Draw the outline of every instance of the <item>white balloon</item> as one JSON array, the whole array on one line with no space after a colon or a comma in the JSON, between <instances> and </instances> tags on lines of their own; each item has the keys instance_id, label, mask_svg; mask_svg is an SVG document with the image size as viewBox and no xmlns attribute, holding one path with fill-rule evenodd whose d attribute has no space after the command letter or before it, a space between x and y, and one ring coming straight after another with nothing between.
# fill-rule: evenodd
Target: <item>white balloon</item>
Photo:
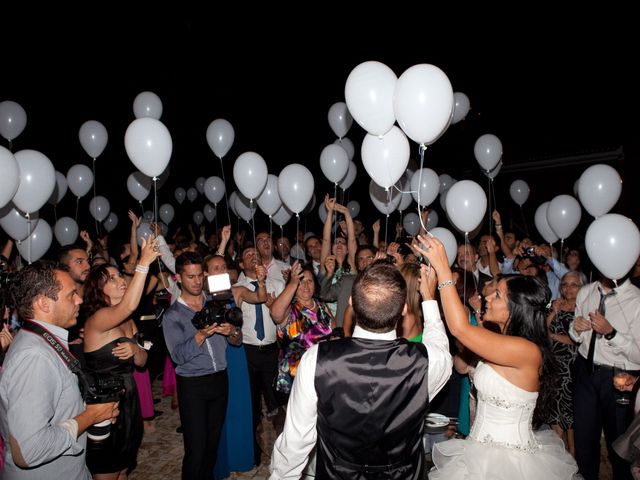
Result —
<instances>
[{"instance_id":1,"label":"white balloon","mask_svg":"<svg viewBox=\"0 0 640 480\"><path fill-rule=\"evenodd\" d=\"M91 158L95 159L101 155L107 145L108 137L107 131L103 124L94 120L88 120L80 127L79 134L79 138L81 145L85 151Z\"/></svg>"},{"instance_id":2,"label":"white balloon","mask_svg":"<svg viewBox=\"0 0 640 480\"><path fill-rule=\"evenodd\" d=\"M238 197L238 193L239 192L236 191L232 192L228 199L229 208L231 209L236 216L240 216L237 211L235 207L236 198Z\"/></svg>"},{"instance_id":3,"label":"white balloon","mask_svg":"<svg viewBox=\"0 0 640 480\"><path fill-rule=\"evenodd\" d=\"M427 226L426 224L427 229L435 228L438 224L439 220L439 217L437 211L433 210L429 210L427 218Z\"/></svg>"},{"instance_id":4,"label":"white balloon","mask_svg":"<svg viewBox=\"0 0 640 480\"><path fill-rule=\"evenodd\" d=\"M447 191L446 200L446 211L454 226L463 232L468 233L472 232L481 223L486 211L487 204L487 200L485 192L477 183L470 180L463 180L456 183Z\"/></svg>"},{"instance_id":5,"label":"white balloon","mask_svg":"<svg viewBox=\"0 0 640 480\"><path fill-rule=\"evenodd\" d=\"M548 201L541 204L537 209L535 213L534 220L535 225L538 231L542 237L547 243L551 244L557 241L558 237L549 225L547 218L547 213L550 202Z\"/></svg>"},{"instance_id":6,"label":"white balloon","mask_svg":"<svg viewBox=\"0 0 640 480\"><path fill-rule=\"evenodd\" d=\"M125 149L129 158L132 162L141 172L150 177L157 177L163 173L169 163L172 152L172 138L166 126L158 120L151 118L138 118L131 123L128 127L125 134Z\"/></svg>"},{"instance_id":7,"label":"white balloon","mask_svg":"<svg viewBox=\"0 0 640 480\"><path fill-rule=\"evenodd\" d=\"M249 222L254 215L256 210L256 205L249 199L240 192L238 192L235 201L235 209L238 216L248 222Z\"/></svg>"},{"instance_id":8,"label":"white balloon","mask_svg":"<svg viewBox=\"0 0 640 480\"><path fill-rule=\"evenodd\" d=\"M268 174L266 186L258 198L257 203L260 208L266 215L271 216L275 214L280 208L283 205L278 192L278 177L272 174Z\"/></svg>"},{"instance_id":9,"label":"white balloon","mask_svg":"<svg viewBox=\"0 0 640 480\"><path fill-rule=\"evenodd\" d=\"M483 172L486 176L492 180L498 175L500 171L503 164L502 159L500 159L500 160L496 166L491 170L487 172L485 171Z\"/></svg>"},{"instance_id":10,"label":"white balloon","mask_svg":"<svg viewBox=\"0 0 640 480\"><path fill-rule=\"evenodd\" d=\"M266 184L267 180L268 171L266 163L262 156L254 152L245 152L238 157L234 163L233 172L234 180L239 191L245 196L250 199L256 199L262 192Z\"/></svg>"},{"instance_id":11,"label":"white balloon","mask_svg":"<svg viewBox=\"0 0 640 480\"><path fill-rule=\"evenodd\" d=\"M204 216L202 212L198 210L193 213L193 220L196 225L199 226L201 225L204 219Z\"/></svg>"},{"instance_id":12,"label":"white balloon","mask_svg":"<svg viewBox=\"0 0 640 480\"><path fill-rule=\"evenodd\" d=\"M293 214L290 210L288 210L286 206L282 205L278 211L272 216L272 220L278 225L282 227L290 220Z\"/></svg>"},{"instance_id":13,"label":"white balloon","mask_svg":"<svg viewBox=\"0 0 640 480\"><path fill-rule=\"evenodd\" d=\"M547 221L552 230L559 238L563 240L570 236L578 225L581 218L581 208L579 203L573 196L567 195L559 195L550 201L547 211Z\"/></svg>"},{"instance_id":14,"label":"white balloon","mask_svg":"<svg viewBox=\"0 0 640 480\"><path fill-rule=\"evenodd\" d=\"M640 233L633 220L618 214L604 214L593 221L587 230L585 238L585 247L591 261L602 274L609 279L616 280L625 276L633 267L640 253Z\"/></svg>"},{"instance_id":15,"label":"white balloon","mask_svg":"<svg viewBox=\"0 0 640 480\"><path fill-rule=\"evenodd\" d=\"M167 234L169 229L168 230L168 226L162 222L159 222L158 225L160 227L161 235L166 237Z\"/></svg>"},{"instance_id":16,"label":"white balloon","mask_svg":"<svg viewBox=\"0 0 640 480\"><path fill-rule=\"evenodd\" d=\"M143 220L147 222L153 222L154 220L154 213L150 210L148 210L143 213Z\"/></svg>"},{"instance_id":17,"label":"white balloon","mask_svg":"<svg viewBox=\"0 0 640 480\"><path fill-rule=\"evenodd\" d=\"M349 138L345 137L334 140L334 144L339 145L347 152L348 158L349 161L353 160L353 158L355 154L355 148L353 143Z\"/></svg>"},{"instance_id":18,"label":"white balloon","mask_svg":"<svg viewBox=\"0 0 640 480\"><path fill-rule=\"evenodd\" d=\"M27 117L26 113L22 106L15 102L11 101L0 102L0 134L6 139L10 141L16 138L24 129L26 125Z\"/></svg>"},{"instance_id":19,"label":"white balloon","mask_svg":"<svg viewBox=\"0 0 640 480\"><path fill-rule=\"evenodd\" d=\"M8 204L14 196L18 189L20 182L20 169L14 156L9 150L0 145L0 208Z\"/></svg>"},{"instance_id":20,"label":"white balloon","mask_svg":"<svg viewBox=\"0 0 640 480\"><path fill-rule=\"evenodd\" d=\"M401 196L399 192L395 189L386 190L381 186L377 184L371 179L369 186L369 193L373 204L380 212L386 215L390 214L395 210L396 210L400 202Z\"/></svg>"},{"instance_id":21,"label":"white balloon","mask_svg":"<svg viewBox=\"0 0 640 480\"><path fill-rule=\"evenodd\" d=\"M136 238L139 246L141 246L143 237L147 241L155 236L151 229L149 221L142 221L137 228L136 234Z\"/></svg>"},{"instance_id":22,"label":"white balloon","mask_svg":"<svg viewBox=\"0 0 640 480\"><path fill-rule=\"evenodd\" d=\"M429 229L429 233L440 240L443 244L447 255L449 266L453 265L453 264L457 257L457 248L458 246L455 237L451 231L445 228L441 227Z\"/></svg>"},{"instance_id":23,"label":"white balloon","mask_svg":"<svg viewBox=\"0 0 640 480\"><path fill-rule=\"evenodd\" d=\"M314 186L314 181L313 176L307 167L300 164L290 164L283 169L278 178L278 191L280 198L285 206L294 213L299 214L307 205L313 196Z\"/></svg>"},{"instance_id":24,"label":"white balloon","mask_svg":"<svg viewBox=\"0 0 640 480\"><path fill-rule=\"evenodd\" d=\"M127 188L129 192L133 198L140 202L147 198L151 190L152 182L151 178L143 174L142 172L137 171L130 174L127 179Z\"/></svg>"},{"instance_id":25,"label":"white balloon","mask_svg":"<svg viewBox=\"0 0 640 480\"><path fill-rule=\"evenodd\" d=\"M134 114L136 118L142 118L147 117L158 120L161 116L163 111L163 107L161 99L154 93L149 91L144 91L138 94L134 100L133 107Z\"/></svg>"},{"instance_id":26,"label":"white balloon","mask_svg":"<svg viewBox=\"0 0 640 480\"><path fill-rule=\"evenodd\" d=\"M357 168L356 164L352 161L350 161L348 170L346 175L339 183L340 187L345 190L351 186L355 180L357 173Z\"/></svg>"},{"instance_id":27,"label":"white balloon","mask_svg":"<svg viewBox=\"0 0 640 480\"><path fill-rule=\"evenodd\" d=\"M323 149L320 156L320 163L321 169L327 179L336 184L346 177L349 167L349 162L348 155L345 149L338 145L334 144L330 144Z\"/></svg>"},{"instance_id":28,"label":"white balloon","mask_svg":"<svg viewBox=\"0 0 640 480\"><path fill-rule=\"evenodd\" d=\"M204 193L208 200L215 204L219 203L224 196L225 190L225 185L222 179L216 176L211 176L205 181L204 186Z\"/></svg>"},{"instance_id":29,"label":"white balloon","mask_svg":"<svg viewBox=\"0 0 640 480\"><path fill-rule=\"evenodd\" d=\"M23 150L16 153L15 156L20 172L20 184L13 198L13 202L17 208L26 212L34 212L40 209L48 200L51 196L55 188L56 183L55 176L55 170L50 160L43 154L34 150Z\"/></svg>"},{"instance_id":30,"label":"white balloon","mask_svg":"<svg viewBox=\"0 0 640 480\"><path fill-rule=\"evenodd\" d=\"M402 182L402 187L401 198L400 202L398 206L398 211L403 211L410 206L413 201L413 196L411 192L411 178L407 179L406 175L398 182ZM411 177L413 176L413 172L411 172Z\"/></svg>"},{"instance_id":31,"label":"white balloon","mask_svg":"<svg viewBox=\"0 0 640 480\"><path fill-rule=\"evenodd\" d=\"M89 204L90 213L96 220L100 222L106 219L110 212L110 205L108 199L103 196L97 196L92 198Z\"/></svg>"},{"instance_id":32,"label":"white balloon","mask_svg":"<svg viewBox=\"0 0 640 480\"><path fill-rule=\"evenodd\" d=\"M465 118L468 113L470 109L470 102L468 96L461 92L454 92L454 109L451 124L457 123Z\"/></svg>"},{"instance_id":33,"label":"white balloon","mask_svg":"<svg viewBox=\"0 0 640 480\"><path fill-rule=\"evenodd\" d=\"M352 125L353 119L349 111L345 102L337 102L330 107L328 114L328 121L331 128L336 135L340 138L344 137Z\"/></svg>"},{"instance_id":34,"label":"white balloon","mask_svg":"<svg viewBox=\"0 0 640 480\"><path fill-rule=\"evenodd\" d=\"M319 218L320 218L322 223L324 224L326 221L327 215L327 211L326 206L323 201L319 206L318 211Z\"/></svg>"},{"instance_id":35,"label":"white balloon","mask_svg":"<svg viewBox=\"0 0 640 480\"><path fill-rule=\"evenodd\" d=\"M39 216L38 212L34 212L29 215L29 219L26 218L26 214L17 210L12 203L11 203L0 209L0 225L11 238L16 241L22 241L28 237L31 231L33 232L39 220Z\"/></svg>"},{"instance_id":36,"label":"white balloon","mask_svg":"<svg viewBox=\"0 0 640 480\"><path fill-rule=\"evenodd\" d=\"M76 222L73 218L67 217L61 217L54 226L54 233L56 238L58 242L61 246L72 244L77 240L79 232L79 228Z\"/></svg>"},{"instance_id":37,"label":"white balloon","mask_svg":"<svg viewBox=\"0 0 640 480\"><path fill-rule=\"evenodd\" d=\"M41 220L37 224L31 235L25 240L20 243L16 244L16 246L21 256L29 263L36 261L42 257L49 249L51 245L53 234L50 226L45 220Z\"/></svg>"},{"instance_id":38,"label":"white balloon","mask_svg":"<svg viewBox=\"0 0 640 480\"><path fill-rule=\"evenodd\" d=\"M410 147L407 138L399 128L394 126L388 133L381 137L368 134L364 138L361 151L362 160L366 171L376 184L386 188L390 187L396 183L403 175L407 167L409 161Z\"/></svg>"},{"instance_id":39,"label":"white balloon","mask_svg":"<svg viewBox=\"0 0 640 480\"><path fill-rule=\"evenodd\" d=\"M83 197L85 195L91 190L94 179L91 169L85 165L81 164L76 164L69 169L67 173L67 181L69 189L79 198Z\"/></svg>"},{"instance_id":40,"label":"white balloon","mask_svg":"<svg viewBox=\"0 0 640 480\"><path fill-rule=\"evenodd\" d=\"M622 188L622 179L616 170L611 166L604 164L598 164L590 167L584 171L579 180L578 189L578 194L580 201L587 211L596 218L610 211L617 202L620 196Z\"/></svg>"},{"instance_id":41,"label":"white balloon","mask_svg":"<svg viewBox=\"0 0 640 480\"><path fill-rule=\"evenodd\" d=\"M216 213L216 208L207 203L204 207L203 211L204 217L208 220L206 221L211 222L215 219Z\"/></svg>"},{"instance_id":42,"label":"white balloon","mask_svg":"<svg viewBox=\"0 0 640 480\"><path fill-rule=\"evenodd\" d=\"M439 193L443 193L447 190L455 183L453 178L448 174L444 173L446 174L440 174L439 177L440 186L439 189Z\"/></svg>"},{"instance_id":43,"label":"white balloon","mask_svg":"<svg viewBox=\"0 0 640 480\"><path fill-rule=\"evenodd\" d=\"M68 188L66 176L57 170L55 173L56 184L53 192L49 200L48 200L50 204L55 205L59 203L65 195Z\"/></svg>"},{"instance_id":44,"label":"white balloon","mask_svg":"<svg viewBox=\"0 0 640 480\"><path fill-rule=\"evenodd\" d=\"M514 202L520 206L521 206L525 203L529 196L530 190L528 184L523 180L519 179L513 181L510 187L510 195Z\"/></svg>"},{"instance_id":45,"label":"white balloon","mask_svg":"<svg viewBox=\"0 0 640 480\"><path fill-rule=\"evenodd\" d=\"M166 203L160 206L159 213L160 219L166 224L170 224L173 219L175 214L175 210L173 206L170 204Z\"/></svg>"},{"instance_id":46,"label":"white balloon","mask_svg":"<svg viewBox=\"0 0 640 480\"><path fill-rule=\"evenodd\" d=\"M419 144L429 145L436 141L447 128L451 120L454 106L454 98L451 84L445 73L436 66L427 64L420 64L409 67L398 79L394 93L394 112L400 126L407 136Z\"/></svg>"},{"instance_id":47,"label":"white balloon","mask_svg":"<svg viewBox=\"0 0 640 480\"><path fill-rule=\"evenodd\" d=\"M487 172L491 171L495 167L496 167L502 156L503 151L502 148L502 144L498 137L492 134L484 134L477 139L474 146L474 154L477 161L484 171Z\"/></svg>"},{"instance_id":48,"label":"white balloon","mask_svg":"<svg viewBox=\"0 0 640 480\"><path fill-rule=\"evenodd\" d=\"M428 206L435 200L439 193L440 181L436 172L429 168L424 168L413 173L410 186L412 196L420 206Z\"/></svg>"},{"instance_id":49,"label":"white balloon","mask_svg":"<svg viewBox=\"0 0 640 480\"><path fill-rule=\"evenodd\" d=\"M118 223L118 218L116 214L112 212L108 215L108 216L103 223L104 228L109 232L113 231L116 227Z\"/></svg>"},{"instance_id":50,"label":"white balloon","mask_svg":"<svg viewBox=\"0 0 640 480\"><path fill-rule=\"evenodd\" d=\"M408 235L413 236L417 235L420 228L420 220L418 215L414 212L410 212L404 216L403 221L403 226Z\"/></svg>"},{"instance_id":51,"label":"white balloon","mask_svg":"<svg viewBox=\"0 0 640 480\"><path fill-rule=\"evenodd\" d=\"M439 202L441 207L446 214L447 209L446 204L446 199L449 189L446 189L440 193Z\"/></svg>"},{"instance_id":52,"label":"white balloon","mask_svg":"<svg viewBox=\"0 0 640 480\"><path fill-rule=\"evenodd\" d=\"M397 76L389 67L382 63L375 61L367 61L356 66L348 76L345 87L345 97L347 106L357 123L371 135L384 135L389 131L395 122L395 117L393 105L393 96L397 81Z\"/></svg>"},{"instance_id":53,"label":"white balloon","mask_svg":"<svg viewBox=\"0 0 640 480\"><path fill-rule=\"evenodd\" d=\"M197 198L198 194L197 190L194 188L192 187L187 190L186 195L189 201L193 203Z\"/></svg>"},{"instance_id":54,"label":"white balloon","mask_svg":"<svg viewBox=\"0 0 640 480\"><path fill-rule=\"evenodd\" d=\"M575 197L579 199L579 187L580 177L578 177L575 181L573 185L573 192Z\"/></svg>"},{"instance_id":55,"label":"white balloon","mask_svg":"<svg viewBox=\"0 0 640 480\"><path fill-rule=\"evenodd\" d=\"M225 156L232 147L235 137L235 133L231 123L224 119L216 119L210 123L207 129L206 138L209 146L216 156L221 159Z\"/></svg>"},{"instance_id":56,"label":"white balloon","mask_svg":"<svg viewBox=\"0 0 640 480\"><path fill-rule=\"evenodd\" d=\"M359 202L355 200L352 200L348 202L346 206L350 213L352 218L356 218L360 211L360 206Z\"/></svg>"},{"instance_id":57,"label":"white balloon","mask_svg":"<svg viewBox=\"0 0 640 480\"><path fill-rule=\"evenodd\" d=\"M195 187L199 194L203 194L204 192L204 186L206 179L203 177L199 177L196 179L195 186Z\"/></svg>"},{"instance_id":58,"label":"white balloon","mask_svg":"<svg viewBox=\"0 0 640 480\"><path fill-rule=\"evenodd\" d=\"M175 189L174 195L179 204L182 204L184 200L186 197L186 191L183 187L179 187Z\"/></svg>"}]
</instances>

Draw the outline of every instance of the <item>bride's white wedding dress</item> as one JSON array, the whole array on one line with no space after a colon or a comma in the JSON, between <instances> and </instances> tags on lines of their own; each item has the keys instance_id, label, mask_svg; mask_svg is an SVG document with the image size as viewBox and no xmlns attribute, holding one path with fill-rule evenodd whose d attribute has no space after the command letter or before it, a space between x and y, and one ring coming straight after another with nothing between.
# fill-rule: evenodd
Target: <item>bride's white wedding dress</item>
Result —
<instances>
[{"instance_id":1,"label":"bride's white wedding dress","mask_svg":"<svg viewBox=\"0 0 640 480\"><path fill-rule=\"evenodd\" d=\"M538 392L528 392L514 385L495 371L490 365L480 362L475 373L475 383L478 393L477 411L472 429L467 439L453 439L433 445L432 457L435 467L429 474L429 480L480 479L529 479L536 480L571 479L578 470L575 461L565 449L561 438L552 430L532 431L532 418L538 396Z\"/></svg>"}]
</instances>

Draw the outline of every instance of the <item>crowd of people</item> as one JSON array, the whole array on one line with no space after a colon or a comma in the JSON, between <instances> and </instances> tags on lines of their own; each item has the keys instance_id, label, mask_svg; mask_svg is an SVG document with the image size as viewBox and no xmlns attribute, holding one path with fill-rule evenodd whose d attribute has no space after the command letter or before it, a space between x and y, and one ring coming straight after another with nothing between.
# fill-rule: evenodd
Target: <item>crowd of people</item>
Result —
<instances>
[{"instance_id":1,"label":"crowd of people","mask_svg":"<svg viewBox=\"0 0 640 480\"><path fill-rule=\"evenodd\" d=\"M423 229L414 237L403 235L401 225L391 242L381 240L379 221L368 227L329 195L324 199L327 215L321 238L308 231L289 238L258 230L253 236L226 226L216 231L179 230L166 239L155 225L153 237L135 238L140 219L130 211L131 231L123 245L82 232L84 243L62 247L52 258L21 267L11 240L3 247L4 269L11 272L0 338L3 360L0 382L0 430L3 446L1 478L66 478L125 479L135 467L144 432L153 431L153 383L161 380L179 413L184 446L182 473L184 479L223 479L235 471L248 471L270 457L271 478L423 478L427 468L430 478L599 478L600 439L604 435L614 478L638 478L637 405L620 403L621 390L635 391L640 369L640 262L615 284L592 268L579 245L559 251L509 228L498 212L492 212L496 230L479 235L477 243L461 238L454 258L448 258L443 243ZM272 451L262 451L257 432L263 418L273 422L279 436ZM425 427L426 415L438 413L449 421L436 434ZM628 377L624 385L613 386L615 364L623 363Z\"/></svg>"}]
</instances>

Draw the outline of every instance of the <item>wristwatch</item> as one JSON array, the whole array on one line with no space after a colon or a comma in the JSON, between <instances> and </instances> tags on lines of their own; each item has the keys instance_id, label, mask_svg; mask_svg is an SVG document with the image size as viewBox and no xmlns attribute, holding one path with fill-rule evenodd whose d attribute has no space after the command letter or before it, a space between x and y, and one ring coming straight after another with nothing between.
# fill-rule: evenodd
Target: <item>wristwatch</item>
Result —
<instances>
[{"instance_id":1,"label":"wristwatch","mask_svg":"<svg viewBox=\"0 0 640 480\"><path fill-rule=\"evenodd\" d=\"M604 335L604 337L606 340L610 340L614 338L617 333L617 331L616 329L612 327L612 331L609 333Z\"/></svg>"}]
</instances>

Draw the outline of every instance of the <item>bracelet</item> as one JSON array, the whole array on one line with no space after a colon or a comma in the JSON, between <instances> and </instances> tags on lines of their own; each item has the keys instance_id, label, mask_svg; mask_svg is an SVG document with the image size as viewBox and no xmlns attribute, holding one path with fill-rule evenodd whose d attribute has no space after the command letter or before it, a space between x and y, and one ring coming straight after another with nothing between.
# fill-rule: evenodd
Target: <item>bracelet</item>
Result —
<instances>
[{"instance_id":1,"label":"bracelet","mask_svg":"<svg viewBox=\"0 0 640 480\"><path fill-rule=\"evenodd\" d=\"M494 228L502 228L502 224L497 224L497 222L494 226L496 227Z\"/></svg>"},{"instance_id":2,"label":"bracelet","mask_svg":"<svg viewBox=\"0 0 640 480\"><path fill-rule=\"evenodd\" d=\"M149 266L146 266L139 264L135 266L135 272L146 274L149 272Z\"/></svg>"},{"instance_id":3,"label":"bracelet","mask_svg":"<svg viewBox=\"0 0 640 480\"><path fill-rule=\"evenodd\" d=\"M612 327L612 331L610 333L603 335L606 340L611 340L616 336L617 332L617 330L616 329Z\"/></svg>"},{"instance_id":4,"label":"bracelet","mask_svg":"<svg viewBox=\"0 0 640 480\"><path fill-rule=\"evenodd\" d=\"M438 284L437 288L440 290L446 287L451 285L455 285L457 283L452 279L450 279L448 280Z\"/></svg>"}]
</instances>

